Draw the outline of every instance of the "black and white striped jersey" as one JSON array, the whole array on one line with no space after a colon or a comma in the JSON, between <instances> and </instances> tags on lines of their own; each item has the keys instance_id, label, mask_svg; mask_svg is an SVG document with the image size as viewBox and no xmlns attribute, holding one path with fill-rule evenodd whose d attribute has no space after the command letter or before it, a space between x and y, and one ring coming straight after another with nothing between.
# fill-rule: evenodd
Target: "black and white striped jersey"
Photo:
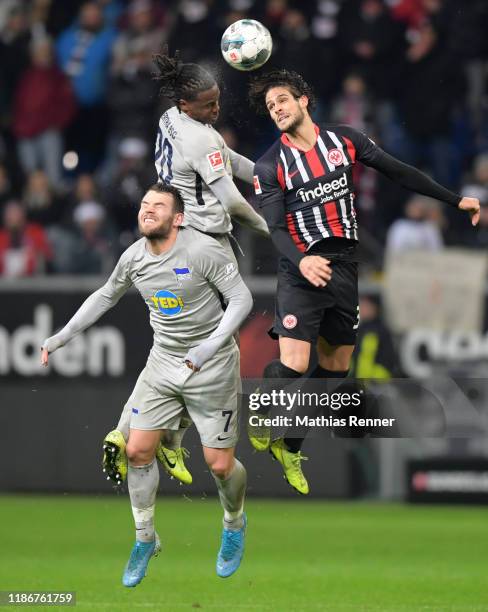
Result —
<instances>
[{"instance_id":1,"label":"black and white striped jersey","mask_svg":"<svg viewBox=\"0 0 488 612\"><path fill-rule=\"evenodd\" d=\"M315 126L317 137L315 146L307 152L292 145L285 133L257 162L255 168L255 191L260 197L260 203L264 213L269 206L284 208L286 227L299 251L304 252L317 242L334 236L358 241L356 213L354 207L355 190L353 179L354 164L359 160L368 163L381 150L364 135L347 126Z\"/></svg>"},{"instance_id":2,"label":"black and white striped jersey","mask_svg":"<svg viewBox=\"0 0 488 612\"><path fill-rule=\"evenodd\" d=\"M358 227L354 205L355 193L353 170L357 161L376 169L405 187L447 202L455 206L459 203L460 197L438 184L418 170L396 159L385 152L366 136L347 125L315 125L316 142L313 148L307 151L298 148L291 143L285 132L255 164L254 188L274 242L280 252L297 265L306 252L315 244L320 243L327 247L327 242L356 245L358 240Z\"/></svg>"}]
</instances>

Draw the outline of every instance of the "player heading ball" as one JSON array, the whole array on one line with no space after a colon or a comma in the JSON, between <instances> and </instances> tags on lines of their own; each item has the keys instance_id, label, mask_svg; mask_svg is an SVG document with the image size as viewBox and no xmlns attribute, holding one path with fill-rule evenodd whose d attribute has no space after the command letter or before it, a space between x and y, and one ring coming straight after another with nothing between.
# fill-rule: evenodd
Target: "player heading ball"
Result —
<instances>
[{"instance_id":1,"label":"player heading ball","mask_svg":"<svg viewBox=\"0 0 488 612\"><path fill-rule=\"evenodd\" d=\"M317 348L318 365L311 374L311 378L334 379L347 377L359 322L357 257L358 225L354 203L356 188L353 170L356 163L362 163L377 170L403 187L445 202L469 214L474 226L479 220L480 208L478 199L462 197L441 186L419 170L396 159L384 151L364 134L346 125L316 124L311 117L315 101L313 89L298 73L281 68L253 78L249 91L250 104L258 113L267 114L281 133L280 137L256 163L254 184L261 208L271 233L272 240L280 256L278 271L278 290L275 307L276 315L270 335L279 340L280 358L265 367L262 392L273 386L273 379L298 379L308 370L312 345ZM283 439L272 441L270 450L283 466L288 481L302 493L308 493L308 485L301 469L300 449L304 439L285 435ZM251 444L262 451L270 445L269 430L250 431Z\"/></svg>"}]
</instances>

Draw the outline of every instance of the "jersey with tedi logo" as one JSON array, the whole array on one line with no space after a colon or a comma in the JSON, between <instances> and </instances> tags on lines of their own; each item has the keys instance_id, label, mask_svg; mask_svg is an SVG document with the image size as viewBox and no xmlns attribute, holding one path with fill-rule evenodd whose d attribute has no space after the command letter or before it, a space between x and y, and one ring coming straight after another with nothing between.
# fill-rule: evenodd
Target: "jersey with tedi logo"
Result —
<instances>
[{"instance_id":1,"label":"jersey with tedi logo","mask_svg":"<svg viewBox=\"0 0 488 612\"><path fill-rule=\"evenodd\" d=\"M162 354L184 356L187 351L209 337L218 326L223 315L219 293L225 296L228 290L242 282L236 265L219 242L212 237L190 227L179 229L177 238L172 248L159 255L154 255L149 249L146 239L142 238L129 247L122 255L111 276L102 289L107 300L118 300L131 286L135 286L148 308L150 324L154 333L154 343L151 353L152 358L158 360Z\"/></svg>"},{"instance_id":2,"label":"jersey with tedi logo","mask_svg":"<svg viewBox=\"0 0 488 612\"><path fill-rule=\"evenodd\" d=\"M294 146L285 133L255 165L254 186L267 220L270 216L280 222L279 214L283 214L287 229L299 251L306 252L313 244L328 238L338 237L358 241L358 229L354 205L355 191L353 169L356 162L360 161L368 165L374 164L376 158L383 153L370 138L350 127L341 125L315 125L316 141L314 147L307 151Z\"/></svg>"}]
</instances>

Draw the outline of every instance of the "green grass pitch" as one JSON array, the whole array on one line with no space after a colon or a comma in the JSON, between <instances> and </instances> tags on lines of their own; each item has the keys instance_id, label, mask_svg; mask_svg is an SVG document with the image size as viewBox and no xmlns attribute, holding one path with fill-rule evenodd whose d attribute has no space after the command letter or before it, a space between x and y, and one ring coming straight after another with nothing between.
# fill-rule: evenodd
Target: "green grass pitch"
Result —
<instances>
[{"instance_id":1,"label":"green grass pitch","mask_svg":"<svg viewBox=\"0 0 488 612\"><path fill-rule=\"evenodd\" d=\"M320 502L301 499L294 501L251 500L247 505L249 525L245 557L240 569L233 577L224 580L215 576L215 559L220 539L221 511L216 499L158 498L156 522L163 544L163 552L149 564L148 577L134 590L121 586L121 574L133 542L132 516L127 496L77 497L72 495L45 497L27 496L0 496L0 590L71 590L77 592L77 610L98 610L221 611L350 611L430 611L435 612L488 610L488 523L486 510L481 508L419 507L385 504ZM58 610L74 608L51 607Z\"/></svg>"}]
</instances>

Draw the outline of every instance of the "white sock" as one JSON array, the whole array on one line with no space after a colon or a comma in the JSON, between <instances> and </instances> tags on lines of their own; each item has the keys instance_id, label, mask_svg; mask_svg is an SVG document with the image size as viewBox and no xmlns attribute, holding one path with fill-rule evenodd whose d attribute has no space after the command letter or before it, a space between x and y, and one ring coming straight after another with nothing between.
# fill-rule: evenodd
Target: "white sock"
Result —
<instances>
[{"instance_id":1,"label":"white sock","mask_svg":"<svg viewBox=\"0 0 488 612\"><path fill-rule=\"evenodd\" d=\"M132 509L136 530L136 539L145 542L149 542L155 540L154 517L156 495L159 483L159 470L154 459L150 464L139 466L134 466L129 463L127 480Z\"/></svg>"}]
</instances>

